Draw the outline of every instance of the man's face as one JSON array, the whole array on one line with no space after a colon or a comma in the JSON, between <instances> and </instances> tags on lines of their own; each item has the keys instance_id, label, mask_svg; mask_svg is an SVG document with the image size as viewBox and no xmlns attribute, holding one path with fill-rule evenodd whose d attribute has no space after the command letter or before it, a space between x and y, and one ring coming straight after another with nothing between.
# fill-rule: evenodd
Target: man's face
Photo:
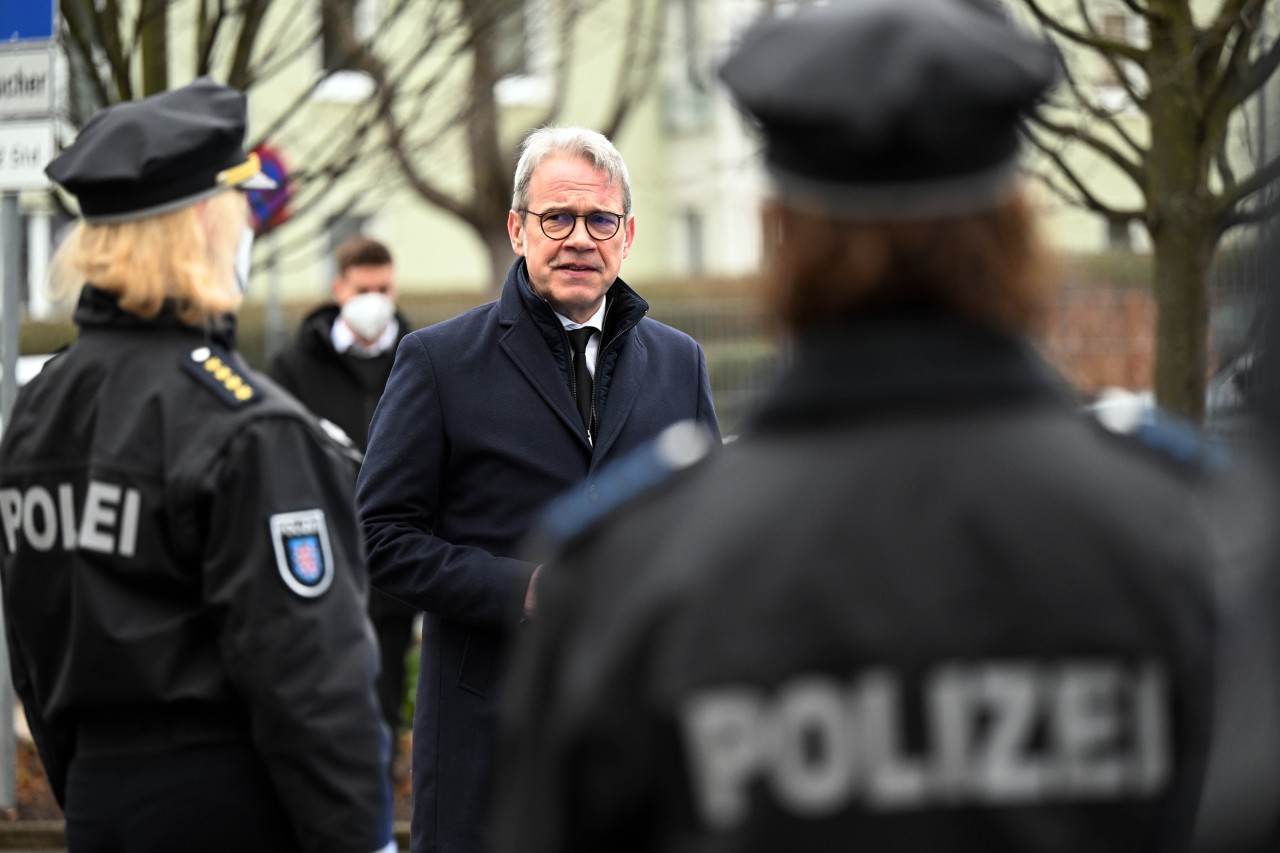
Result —
<instances>
[{"instance_id":1,"label":"man's face","mask_svg":"<svg viewBox=\"0 0 1280 853\"><path fill-rule=\"evenodd\" d=\"M628 217L616 234L608 240L597 240L587 232L583 219L575 220L573 230L565 239L555 240L546 236L536 215L510 211L508 223L509 238L514 251L525 258L532 289L548 301L555 311L576 322L585 322L599 308L607 291L616 279L623 259L627 256L634 234L634 218ZM623 213L622 188L619 182L610 183L607 174L581 159L561 156L545 160L535 170L530 181L529 210L544 213L558 211L579 215L600 212Z\"/></svg>"},{"instance_id":2,"label":"man's face","mask_svg":"<svg viewBox=\"0 0 1280 853\"><path fill-rule=\"evenodd\" d=\"M369 293L380 293L395 302L397 295L392 264L382 265L356 265L349 268L335 279L332 289L334 302L340 306L357 296Z\"/></svg>"}]
</instances>

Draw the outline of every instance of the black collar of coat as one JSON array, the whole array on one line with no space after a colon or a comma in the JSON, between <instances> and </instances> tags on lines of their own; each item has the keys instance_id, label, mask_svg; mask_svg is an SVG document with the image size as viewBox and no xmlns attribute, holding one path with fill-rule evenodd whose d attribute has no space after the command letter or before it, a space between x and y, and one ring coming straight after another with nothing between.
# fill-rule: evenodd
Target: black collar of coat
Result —
<instances>
[{"instance_id":1,"label":"black collar of coat","mask_svg":"<svg viewBox=\"0 0 1280 853\"><path fill-rule=\"evenodd\" d=\"M516 259L508 272L500 300L500 323L508 326L516 322L522 312L528 311L554 349L558 349L563 339L562 325L548 301L534 292L528 278L525 261L523 257ZM604 341L611 340L616 329L627 328L637 322L648 312L650 305L619 277L614 282L607 292L609 303L605 318L605 327L602 331Z\"/></svg>"},{"instance_id":2,"label":"black collar of coat","mask_svg":"<svg viewBox=\"0 0 1280 853\"><path fill-rule=\"evenodd\" d=\"M234 316L229 314L218 318L207 328L197 328L186 323L179 317L172 301L167 299L157 314L149 318L139 316L120 307L117 295L88 284L82 289L73 317L75 324L82 329L105 328L143 330L181 330L199 334L228 349L236 349L236 322Z\"/></svg>"},{"instance_id":3,"label":"black collar of coat","mask_svg":"<svg viewBox=\"0 0 1280 853\"><path fill-rule=\"evenodd\" d=\"M1015 336L942 316L913 311L884 313L840 322L811 331L796 343L794 361L751 421L753 431L806 426L880 414L924 413L1003 404L1036 403L1074 405L1068 383L1036 354L1030 344Z\"/></svg>"}]
</instances>

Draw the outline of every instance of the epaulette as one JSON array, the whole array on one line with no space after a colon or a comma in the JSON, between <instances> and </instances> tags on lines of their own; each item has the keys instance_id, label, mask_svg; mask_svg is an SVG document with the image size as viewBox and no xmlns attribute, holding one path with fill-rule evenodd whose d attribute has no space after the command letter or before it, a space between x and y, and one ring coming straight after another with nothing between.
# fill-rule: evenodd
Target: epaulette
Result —
<instances>
[{"instance_id":1,"label":"epaulette","mask_svg":"<svg viewBox=\"0 0 1280 853\"><path fill-rule=\"evenodd\" d=\"M653 489L677 472L688 468L706 457L715 446L714 438L700 423L689 419L669 426L653 440L638 447L603 469L592 481L550 502L535 530L534 550L558 550L583 535L598 522L619 508Z\"/></svg>"},{"instance_id":2,"label":"epaulette","mask_svg":"<svg viewBox=\"0 0 1280 853\"><path fill-rule=\"evenodd\" d=\"M363 462L363 454L353 441L341 427L326 418L320 417L316 420L328 439L336 445L339 451L358 465Z\"/></svg>"},{"instance_id":3,"label":"epaulette","mask_svg":"<svg viewBox=\"0 0 1280 853\"><path fill-rule=\"evenodd\" d=\"M217 344L210 343L193 349L182 361L183 369L203 387L229 407L238 408L251 404L262 398L260 392L250 384L248 380L236 370L230 352Z\"/></svg>"},{"instance_id":4,"label":"epaulette","mask_svg":"<svg viewBox=\"0 0 1280 853\"><path fill-rule=\"evenodd\" d=\"M318 417L317 420L321 428L332 441L345 448L352 449L356 449L354 442L340 426L326 418Z\"/></svg>"},{"instance_id":5,"label":"epaulette","mask_svg":"<svg viewBox=\"0 0 1280 853\"><path fill-rule=\"evenodd\" d=\"M1127 437L1177 463L1207 472L1222 470L1229 462L1229 450L1221 440L1208 435L1191 422L1159 408L1148 396L1124 391L1108 390L1090 409L1097 422L1109 432Z\"/></svg>"}]
</instances>

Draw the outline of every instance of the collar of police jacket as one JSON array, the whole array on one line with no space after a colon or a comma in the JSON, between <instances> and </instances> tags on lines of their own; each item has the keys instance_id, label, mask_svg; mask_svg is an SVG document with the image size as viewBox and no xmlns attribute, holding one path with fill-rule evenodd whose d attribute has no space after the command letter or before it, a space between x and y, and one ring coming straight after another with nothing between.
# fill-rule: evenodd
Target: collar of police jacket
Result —
<instances>
[{"instance_id":1,"label":"collar of police jacket","mask_svg":"<svg viewBox=\"0 0 1280 853\"><path fill-rule=\"evenodd\" d=\"M1006 403L1035 402L1074 405L1068 382L1037 355L1029 343L1015 336L943 316L921 312L890 312L843 321L816 329L796 342L795 358L749 425L756 430L820 424L834 420L915 411L922 412Z\"/></svg>"},{"instance_id":2,"label":"collar of police jacket","mask_svg":"<svg viewBox=\"0 0 1280 853\"><path fill-rule=\"evenodd\" d=\"M73 319L77 326L83 328L103 327L126 328L159 328L190 329L194 328L179 318L173 301L166 301L154 317L145 318L120 308L118 296L88 283L81 291ZM196 329L206 333L210 340L228 349L236 349L236 321L234 315L224 315L216 320L208 330Z\"/></svg>"}]
</instances>

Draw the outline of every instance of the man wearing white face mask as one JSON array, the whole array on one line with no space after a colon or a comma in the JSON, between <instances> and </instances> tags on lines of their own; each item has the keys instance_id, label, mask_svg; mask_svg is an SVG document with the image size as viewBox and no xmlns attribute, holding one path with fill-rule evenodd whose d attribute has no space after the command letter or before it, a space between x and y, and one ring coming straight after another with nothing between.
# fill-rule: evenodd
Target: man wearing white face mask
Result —
<instances>
[{"instance_id":1,"label":"man wearing white face mask","mask_svg":"<svg viewBox=\"0 0 1280 853\"><path fill-rule=\"evenodd\" d=\"M389 376L398 343L411 329L408 321L396 311L397 292L392 255L383 243L357 234L340 245L336 253L338 271L331 288L332 301L313 310L302 322L296 340L273 359L267 372L313 412L343 429L362 452L366 449L368 425ZM383 715L393 733L393 757L397 747L404 693L404 660L412 635L412 622L418 611L372 588L369 592L369 615L377 633L382 666L378 689Z\"/></svg>"}]
</instances>

